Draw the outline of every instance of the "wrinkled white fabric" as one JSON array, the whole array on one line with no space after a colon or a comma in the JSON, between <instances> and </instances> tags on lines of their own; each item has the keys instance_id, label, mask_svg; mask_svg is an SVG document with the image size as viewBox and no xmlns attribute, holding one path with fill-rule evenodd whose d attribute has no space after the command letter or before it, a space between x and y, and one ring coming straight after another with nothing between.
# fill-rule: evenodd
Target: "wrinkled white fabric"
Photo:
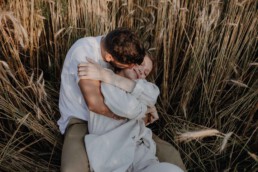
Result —
<instances>
[{"instance_id":1,"label":"wrinkled white fabric","mask_svg":"<svg viewBox=\"0 0 258 172\"><path fill-rule=\"evenodd\" d=\"M66 128L70 118L77 118L86 121L89 119L89 111L84 99L84 98L78 85L79 78L78 77L78 64L87 62L87 58L93 59L95 61L105 68L111 68L110 64L104 61L101 55L100 47L100 43L102 36L97 37L88 37L82 38L76 41L69 50L66 56L65 61L63 65L61 77L61 85L59 99L59 108L61 115L60 119L58 121L59 128L62 134L64 134Z\"/></svg>"},{"instance_id":2,"label":"wrinkled white fabric","mask_svg":"<svg viewBox=\"0 0 258 172\"><path fill-rule=\"evenodd\" d=\"M155 143L152 139L152 131L145 126L144 121L140 118L144 117L147 107L147 105L152 106L156 103L157 98L159 94L159 90L157 86L145 80L137 80L136 86L132 94L126 92L114 86L105 83L101 83L101 90L106 104L113 112L129 119L130 120L122 120L118 121L101 115L90 112L90 119L88 125L90 134L85 136L85 143L90 164L92 171L99 172L117 172L134 171L134 166L138 166L137 163L151 165L148 163L159 163L155 155L156 151L156 147ZM144 162L140 161L139 157L141 157L144 156Z\"/></svg>"}]
</instances>

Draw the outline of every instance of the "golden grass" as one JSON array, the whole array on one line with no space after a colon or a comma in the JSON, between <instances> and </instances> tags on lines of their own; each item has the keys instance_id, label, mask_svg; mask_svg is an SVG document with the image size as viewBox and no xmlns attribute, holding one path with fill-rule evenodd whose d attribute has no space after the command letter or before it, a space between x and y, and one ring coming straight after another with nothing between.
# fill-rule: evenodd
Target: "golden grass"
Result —
<instances>
[{"instance_id":1,"label":"golden grass","mask_svg":"<svg viewBox=\"0 0 258 172\"><path fill-rule=\"evenodd\" d=\"M159 1L129 0L125 1L119 0L72 0L68 1L56 0L20 0L6 1L0 0L0 135L0 171L59 171L62 137L59 133L56 122L59 117L58 106L58 95L61 69L66 53L75 40L81 37L104 34L117 27L129 27L138 32L145 45L154 56L157 64L155 69L153 81L161 88L161 94L157 107L161 118L152 128L156 134L170 142L178 148L189 171L254 171L258 170L257 159L258 150L257 115L258 106L257 37L257 0L242 0L216 1L165 0ZM174 138L182 138L188 142L178 142Z\"/></svg>"},{"instance_id":2,"label":"golden grass","mask_svg":"<svg viewBox=\"0 0 258 172\"><path fill-rule=\"evenodd\" d=\"M201 139L205 137L217 136L221 133L218 130L214 129L205 129L207 130L193 131L189 131L184 133L180 133L177 137L179 137L175 140L178 140L180 142L186 142L188 141Z\"/></svg>"}]
</instances>

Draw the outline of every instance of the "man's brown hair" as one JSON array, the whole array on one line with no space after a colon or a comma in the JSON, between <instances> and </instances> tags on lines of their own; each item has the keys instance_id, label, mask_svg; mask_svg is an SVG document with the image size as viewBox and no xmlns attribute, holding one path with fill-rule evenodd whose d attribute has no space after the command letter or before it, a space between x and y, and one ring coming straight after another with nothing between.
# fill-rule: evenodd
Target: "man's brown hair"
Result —
<instances>
[{"instance_id":1,"label":"man's brown hair","mask_svg":"<svg viewBox=\"0 0 258 172\"><path fill-rule=\"evenodd\" d=\"M119 28L112 31L107 34L104 40L104 47L106 51L112 55L114 59L121 63L126 64L141 64L143 61L145 54L145 50L141 42L138 38L135 33L134 34L131 30L124 28Z\"/></svg>"}]
</instances>

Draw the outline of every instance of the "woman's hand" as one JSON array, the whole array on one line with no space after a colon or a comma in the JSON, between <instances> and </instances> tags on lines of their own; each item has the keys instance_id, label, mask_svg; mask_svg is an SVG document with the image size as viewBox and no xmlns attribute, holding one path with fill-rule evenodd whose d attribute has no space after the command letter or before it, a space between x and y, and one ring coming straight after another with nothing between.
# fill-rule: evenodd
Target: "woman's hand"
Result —
<instances>
[{"instance_id":1,"label":"woman's hand","mask_svg":"<svg viewBox=\"0 0 258 172\"><path fill-rule=\"evenodd\" d=\"M136 82L130 79L114 74L114 73L112 70L104 68L97 63L93 60L88 58L88 63L82 63L78 65L78 73L79 79L88 79L101 81L115 86L120 88L127 92L131 93L135 87Z\"/></svg>"},{"instance_id":2,"label":"woman's hand","mask_svg":"<svg viewBox=\"0 0 258 172\"><path fill-rule=\"evenodd\" d=\"M105 69L93 60L89 58L87 58L88 62L89 63L82 63L78 65L78 75L80 79L86 79L97 80L102 81L103 79L104 74L106 71Z\"/></svg>"},{"instance_id":3,"label":"woman's hand","mask_svg":"<svg viewBox=\"0 0 258 172\"><path fill-rule=\"evenodd\" d=\"M147 110L146 115L143 119L146 125L146 126L150 124L159 119L159 117L155 106L151 106L153 107L148 107Z\"/></svg>"}]
</instances>

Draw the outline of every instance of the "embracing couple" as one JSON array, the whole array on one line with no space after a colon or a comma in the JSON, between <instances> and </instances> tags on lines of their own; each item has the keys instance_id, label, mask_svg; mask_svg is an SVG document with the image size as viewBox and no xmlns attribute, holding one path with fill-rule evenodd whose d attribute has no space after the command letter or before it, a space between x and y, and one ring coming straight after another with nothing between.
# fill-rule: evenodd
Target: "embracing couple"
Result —
<instances>
[{"instance_id":1,"label":"embracing couple","mask_svg":"<svg viewBox=\"0 0 258 172\"><path fill-rule=\"evenodd\" d=\"M104 36L82 38L75 42L68 52L63 67L61 78L61 85L59 102L59 106L61 117L58 122L61 133L65 135L61 161L61 171L66 172L156 172L180 172L185 169L179 154L173 146L152 134L152 131L145 126L158 119L158 114L156 110L155 105L159 92L158 86L144 79L151 73L153 66L153 62L150 54L147 54L138 38L132 31L122 28L113 30Z\"/></svg>"}]
</instances>

